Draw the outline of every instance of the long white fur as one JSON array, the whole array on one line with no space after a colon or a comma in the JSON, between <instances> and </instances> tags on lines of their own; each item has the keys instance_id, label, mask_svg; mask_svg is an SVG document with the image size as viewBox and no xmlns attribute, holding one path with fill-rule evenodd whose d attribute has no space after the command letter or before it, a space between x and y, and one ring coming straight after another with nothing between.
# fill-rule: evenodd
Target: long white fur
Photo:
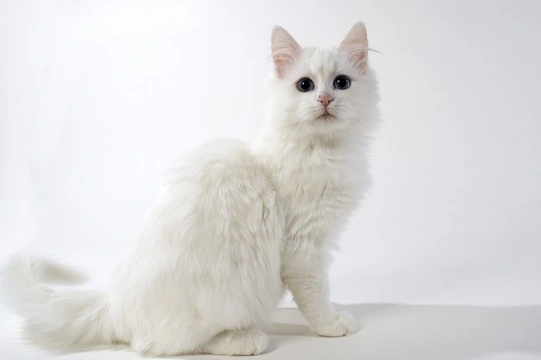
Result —
<instances>
[{"instance_id":1,"label":"long white fur","mask_svg":"<svg viewBox=\"0 0 541 360\"><path fill-rule=\"evenodd\" d=\"M342 228L370 184L366 154L371 132L376 124L378 98L375 79L367 63L368 46L364 24L356 23L337 50L301 48L283 28L274 28L272 39L275 76L271 82L271 102L265 128L259 138L251 145L231 140L214 140L188 156L182 165L173 170L151 210L138 244L116 271L111 293L103 294L50 286L51 281L73 283L83 278L63 266L24 254L13 257L3 274L8 304L26 319L28 337L44 346L59 349L78 349L117 343L129 344L136 352L149 355L176 355L194 353L248 355L262 353L267 347L267 337L257 329L264 325L287 287L315 333L324 336L343 336L356 330L356 321L346 313L337 313L330 304L327 274L331 250ZM316 97L324 92L336 98L327 108L334 118L318 118L324 108ZM311 77L316 88L308 93L299 92L295 84L300 77ZM352 79L349 90L333 89L333 79L341 73Z\"/></svg>"}]
</instances>

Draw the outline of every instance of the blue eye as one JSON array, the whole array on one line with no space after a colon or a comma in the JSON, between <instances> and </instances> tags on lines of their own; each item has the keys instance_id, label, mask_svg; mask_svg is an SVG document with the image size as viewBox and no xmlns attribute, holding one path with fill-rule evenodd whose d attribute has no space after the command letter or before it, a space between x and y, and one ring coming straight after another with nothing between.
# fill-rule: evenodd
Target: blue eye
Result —
<instances>
[{"instance_id":1,"label":"blue eye","mask_svg":"<svg viewBox=\"0 0 541 360\"><path fill-rule=\"evenodd\" d=\"M309 78L308 78L304 77L306 78L301 78L297 83L297 87L298 91L303 92L308 92L313 90L315 86L313 81Z\"/></svg>"},{"instance_id":2,"label":"blue eye","mask_svg":"<svg viewBox=\"0 0 541 360\"><path fill-rule=\"evenodd\" d=\"M334 80L333 85L335 89L341 90L345 90L349 88L351 84L351 82L350 78L344 75L338 75Z\"/></svg>"}]
</instances>

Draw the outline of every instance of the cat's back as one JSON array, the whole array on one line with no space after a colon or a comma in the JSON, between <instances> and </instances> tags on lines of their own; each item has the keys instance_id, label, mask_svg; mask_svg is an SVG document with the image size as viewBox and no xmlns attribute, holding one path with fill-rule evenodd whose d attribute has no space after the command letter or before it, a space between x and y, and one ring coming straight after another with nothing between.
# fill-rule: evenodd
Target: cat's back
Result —
<instances>
[{"instance_id":1,"label":"cat's back","mask_svg":"<svg viewBox=\"0 0 541 360\"><path fill-rule=\"evenodd\" d=\"M271 253L276 252L278 248L277 241L283 234L283 212L278 206L274 186L259 164L255 161L247 144L241 141L225 139L215 139L201 146L189 154L172 170L160 191L146 219L137 247L124 266L119 267L119 278L141 279L138 268L141 272L151 270L158 273L176 271L168 268L168 264L175 264L185 269L192 270L194 260L198 265L199 270L208 269L202 273L214 273L217 278L228 275L234 267L218 266L216 260L226 254L230 256L226 263L234 263L236 257L249 259L254 262L264 252L259 250L272 244L273 249L267 249ZM247 255L246 249L256 250ZM156 258L161 259L160 264L156 264ZM202 272L198 271L194 276L200 276Z\"/></svg>"},{"instance_id":2,"label":"cat's back","mask_svg":"<svg viewBox=\"0 0 541 360\"><path fill-rule=\"evenodd\" d=\"M255 199L261 199L267 202L267 197L274 197L274 188L270 180L259 163L255 161L252 153L247 144L241 141L229 139L214 139L192 152L172 171L164 188L164 192L169 196L178 194L186 200L192 197L196 197L198 203L222 204L228 208L221 209L227 213L231 212L236 204L249 203ZM177 206L180 199L175 196Z\"/></svg>"},{"instance_id":3,"label":"cat's back","mask_svg":"<svg viewBox=\"0 0 541 360\"><path fill-rule=\"evenodd\" d=\"M149 224L164 226L162 222L156 220L156 216L163 220L164 214L173 218L175 222L169 226L184 229L198 229L199 226L178 226L185 220L192 224L206 223L205 229L213 229L216 235L223 235L224 231L236 231L232 223L248 223L252 221L259 222L264 220L261 216L264 208L274 207L276 194L272 183L261 166L255 161L247 144L238 140L222 139L214 139L194 151L184 158L177 167L173 169L159 195L150 214Z\"/></svg>"},{"instance_id":4,"label":"cat's back","mask_svg":"<svg viewBox=\"0 0 541 360\"><path fill-rule=\"evenodd\" d=\"M223 182L227 178L233 176L250 176L257 178L264 175L259 167L254 160L247 144L239 140L227 139L214 139L201 146L184 158L178 166L174 168L169 179L168 183L186 179L191 179L196 181L203 185L215 185L216 181Z\"/></svg>"},{"instance_id":5,"label":"cat's back","mask_svg":"<svg viewBox=\"0 0 541 360\"><path fill-rule=\"evenodd\" d=\"M173 170L149 214L140 240L136 249L117 273L116 292L119 298L134 298L131 289L145 288L149 298L140 301L153 302L155 298L164 299L169 303L168 308L183 309L179 316L186 316L186 309L227 323L233 321L229 316L241 316L247 324L255 321L273 308L281 293L282 287L279 275L280 264L279 257L285 219L275 200L276 194L271 182L253 158L246 144L236 140L213 140L190 154ZM171 297L169 288L161 285L166 277L183 297ZM239 300L239 293L245 294L246 302Z\"/></svg>"}]
</instances>

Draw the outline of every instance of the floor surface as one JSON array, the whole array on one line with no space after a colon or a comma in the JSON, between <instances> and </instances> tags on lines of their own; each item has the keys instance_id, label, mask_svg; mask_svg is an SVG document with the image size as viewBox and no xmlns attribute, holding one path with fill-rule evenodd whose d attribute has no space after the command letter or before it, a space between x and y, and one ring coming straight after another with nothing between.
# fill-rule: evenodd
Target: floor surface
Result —
<instances>
[{"instance_id":1,"label":"floor surface","mask_svg":"<svg viewBox=\"0 0 541 360\"><path fill-rule=\"evenodd\" d=\"M541 306L491 307L473 306L378 304L354 304L350 305L336 305L339 309L348 311L361 320L362 328L358 333L342 338L323 338L313 335L297 309L290 308L277 310L273 317L273 325L269 331L270 343L267 352L257 357L268 360L308 359L417 360L464 360L468 359L515 360L541 359ZM56 359L75 360L138 359L137 355L126 350L114 351L95 351L58 356L47 354L20 344L14 336L19 321L4 312L0 348L0 360L35 360ZM179 359L212 360L232 358L219 356L198 355L177 357Z\"/></svg>"}]
</instances>

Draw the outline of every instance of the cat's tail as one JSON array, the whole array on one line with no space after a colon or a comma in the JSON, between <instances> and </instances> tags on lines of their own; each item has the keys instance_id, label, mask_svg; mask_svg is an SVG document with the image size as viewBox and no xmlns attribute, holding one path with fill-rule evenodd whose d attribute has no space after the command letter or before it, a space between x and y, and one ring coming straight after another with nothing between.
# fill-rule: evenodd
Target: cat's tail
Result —
<instances>
[{"instance_id":1,"label":"cat's tail","mask_svg":"<svg viewBox=\"0 0 541 360\"><path fill-rule=\"evenodd\" d=\"M5 303L26 320L24 336L27 340L47 348L59 350L65 350L84 349L115 342L114 329L107 296L101 293L84 290L58 287L54 288L50 284L67 285L79 284L86 279L83 275L74 270L48 260L26 254L20 254L12 256L2 274L3 290Z\"/></svg>"}]
</instances>

